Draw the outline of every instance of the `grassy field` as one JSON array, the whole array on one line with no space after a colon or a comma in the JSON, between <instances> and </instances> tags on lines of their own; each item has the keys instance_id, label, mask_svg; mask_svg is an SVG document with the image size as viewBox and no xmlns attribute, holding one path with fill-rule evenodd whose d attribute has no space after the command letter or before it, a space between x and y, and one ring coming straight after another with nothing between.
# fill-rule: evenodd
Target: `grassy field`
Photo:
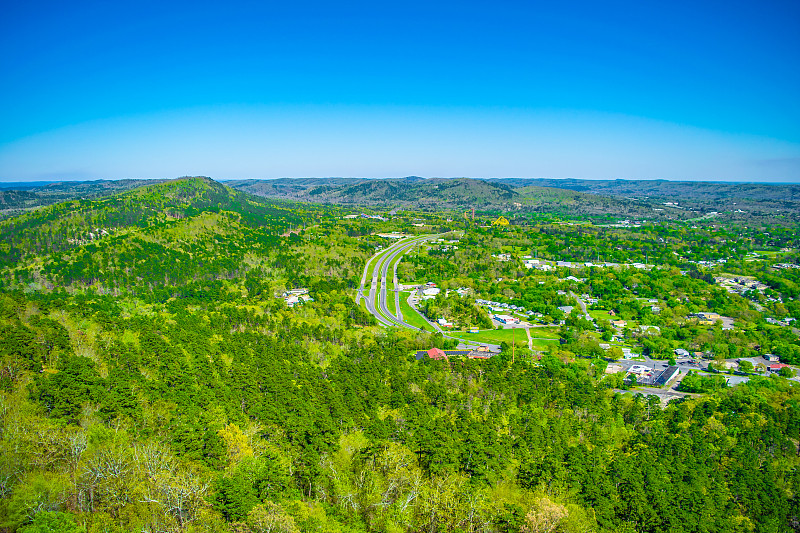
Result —
<instances>
[{"instance_id":1,"label":"grassy field","mask_svg":"<svg viewBox=\"0 0 800 533\"><path fill-rule=\"evenodd\" d=\"M527 344L528 340L526 335L524 329L508 330L483 330L476 333L461 332L459 331L450 333L452 336L480 343L500 344L502 342L512 343L512 340L518 343L523 343Z\"/></svg>"},{"instance_id":2,"label":"grassy field","mask_svg":"<svg viewBox=\"0 0 800 533\"><path fill-rule=\"evenodd\" d=\"M532 350L546 350L550 346L559 345L559 339L532 339Z\"/></svg>"},{"instance_id":3,"label":"grassy field","mask_svg":"<svg viewBox=\"0 0 800 533\"><path fill-rule=\"evenodd\" d=\"M608 314L608 311L604 310L589 310L588 312L591 317L596 320L601 319L610 320L608 321L614 320L618 318L617 316L612 316Z\"/></svg>"},{"instance_id":4,"label":"grassy field","mask_svg":"<svg viewBox=\"0 0 800 533\"><path fill-rule=\"evenodd\" d=\"M387 291L387 307L390 313L396 316L397 312L395 302L394 291ZM402 293L401 298L402 300Z\"/></svg>"},{"instance_id":5,"label":"grassy field","mask_svg":"<svg viewBox=\"0 0 800 533\"><path fill-rule=\"evenodd\" d=\"M400 296L400 306L404 321L413 326L422 328L429 332L432 329L422 317L419 313L414 310L407 302L408 293L403 292Z\"/></svg>"},{"instance_id":6,"label":"grassy field","mask_svg":"<svg viewBox=\"0 0 800 533\"><path fill-rule=\"evenodd\" d=\"M365 288L369 286L371 282L372 278L372 274L375 264L375 258L371 258L367 263L366 267L367 271L367 275L365 279L365 283L364 284Z\"/></svg>"},{"instance_id":7,"label":"grassy field","mask_svg":"<svg viewBox=\"0 0 800 533\"><path fill-rule=\"evenodd\" d=\"M559 339L559 328L555 327L548 327L544 328L531 328L530 331L531 336L534 340L538 338L555 339Z\"/></svg>"},{"instance_id":8,"label":"grassy field","mask_svg":"<svg viewBox=\"0 0 800 533\"><path fill-rule=\"evenodd\" d=\"M461 339L479 343L499 344L503 342L522 344L527 345L528 339L524 329L519 328L514 330L509 329L497 330L483 330L476 333L471 333L458 331L449 333L450 335ZM544 349L548 346L559 343L559 337L556 328L533 328L530 330L534 349Z\"/></svg>"}]
</instances>

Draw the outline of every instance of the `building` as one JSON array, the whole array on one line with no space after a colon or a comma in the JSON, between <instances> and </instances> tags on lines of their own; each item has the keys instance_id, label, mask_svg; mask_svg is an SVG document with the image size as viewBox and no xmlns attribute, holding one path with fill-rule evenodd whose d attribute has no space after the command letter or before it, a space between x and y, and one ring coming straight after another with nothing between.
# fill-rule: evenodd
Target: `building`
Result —
<instances>
[{"instance_id":1,"label":"building","mask_svg":"<svg viewBox=\"0 0 800 533\"><path fill-rule=\"evenodd\" d=\"M304 288L299 288L295 289L287 290L286 295L297 295L297 296L301 295L308 294L308 289Z\"/></svg>"},{"instance_id":2,"label":"building","mask_svg":"<svg viewBox=\"0 0 800 533\"><path fill-rule=\"evenodd\" d=\"M680 373L680 369L676 366L669 366L655 379L655 385L662 386L668 383Z\"/></svg>"},{"instance_id":3,"label":"building","mask_svg":"<svg viewBox=\"0 0 800 533\"><path fill-rule=\"evenodd\" d=\"M508 315L496 315L495 314L494 319L502 323L507 324L517 324L519 323L519 319L515 317Z\"/></svg>"},{"instance_id":4,"label":"building","mask_svg":"<svg viewBox=\"0 0 800 533\"><path fill-rule=\"evenodd\" d=\"M426 352L429 358L436 360L447 359L448 357L446 353L442 350L434 347L430 349Z\"/></svg>"},{"instance_id":5,"label":"building","mask_svg":"<svg viewBox=\"0 0 800 533\"><path fill-rule=\"evenodd\" d=\"M763 354L763 358L769 362L779 362L779 360L780 360L778 356L773 354L765 354L764 356Z\"/></svg>"},{"instance_id":6,"label":"building","mask_svg":"<svg viewBox=\"0 0 800 533\"><path fill-rule=\"evenodd\" d=\"M297 289L293 289L285 292L280 296L285 302L288 307L291 308L298 304L306 302L313 302L314 300L308 293L308 289L302 288Z\"/></svg>"},{"instance_id":7,"label":"building","mask_svg":"<svg viewBox=\"0 0 800 533\"><path fill-rule=\"evenodd\" d=\"M771 372L775 372L775 373L779 372L782 368L786 367L790 367L790 365L781 363L775 363L767 366L768 370Z\"/></svg>"},{"instance_id":8,"label":"building","mask_svg":"<svg viewBox=\"0 0 800 533\"><path fill-rule=\"evenodd\" d=\"M415 357L417 360L421 360L426 356L434 360L449 360L450 357L466 357L472 359L488 359L494 355L486 346L482 346L474 350L442 350L438 348L432 348L426 351L422 350L416 352Z\"/></svg>"},{"instance_id":9,"label":"building","mask_svg":"<svg viewBox=\"0 0 800 533\"><path fill-rule=\"evenodd\" d=\"M722 318L718 313L708 312L701 312L690 315L690 318L696 318L700 324L709 325L715 324L717 320L721 320Z\"/></svg>"},{"instance_id":10,"label":"building","mask_svg":"<svg viewBox=\"0 0 800 533\"><path fill-rule=\"evenodd\" d=\"M674 354L679 357L690 357L690 353L687 350L683 349L674 349Z\"/></svg>"}]
</instances>

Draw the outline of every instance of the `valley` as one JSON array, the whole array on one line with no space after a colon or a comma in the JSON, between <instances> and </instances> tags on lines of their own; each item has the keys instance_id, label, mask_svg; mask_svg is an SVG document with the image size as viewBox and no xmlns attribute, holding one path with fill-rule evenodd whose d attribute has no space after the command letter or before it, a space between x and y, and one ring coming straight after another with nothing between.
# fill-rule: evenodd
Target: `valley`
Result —
<instances>
[{"instance_id":1,"label":"valley","mask_svg":"<svg viewBox=\"0 0 800 533\"><path fill-rule=\"evenodd\" d=\"M0 222L0 529L21 532L32 509L43 508L90 531L252 531L256 520L271 521L279 531L529 531L537 516L557 517L558 531L789 531L798 513L798 473L800 333L798 220L765 214L743 225L729 217L581 215L574 205L624 206L582 191L582 199L546 190L530 205L518 189L488 185L489 200L474 212L473 182L438 188L442 204L421 196L432 184L425 181L378 201L317 203L252 195L206 178L183 178L38 207ZM388 184L333 182L318 196L333 200L342 186L380 197ZM534 208L507 209L506 198Z\"/></svg>"}]
</instances>

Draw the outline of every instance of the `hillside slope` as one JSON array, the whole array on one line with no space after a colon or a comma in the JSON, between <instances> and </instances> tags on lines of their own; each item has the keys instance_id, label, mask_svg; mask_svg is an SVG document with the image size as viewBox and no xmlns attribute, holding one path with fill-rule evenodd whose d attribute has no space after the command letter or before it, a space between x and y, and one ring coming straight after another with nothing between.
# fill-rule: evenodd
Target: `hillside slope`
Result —
<instances>
[{"instance_id":1,"label":"hillside slope","mask_svg":"<svg viewBox=\"0 0 800 533\"><path fill-rule=\"evenodd\" d=\"M518 195L509 185L465 178L447 179L410 177L402 179L376 179L318 178L263 180L247 180L227 182L230 186L259 196L346 205L363 205L379 207L430 208L461 208L465 206L483 208L509 208Z\"/></svg>"},{"instance_id":2,"label":"hillside slope","mask_svg":"<svg viewBox=\"0 0 800 533\"><path fill-rule=\"evenodd\" d=\"M429 210L452 209L475 209L499 212L542 213L562 215L609 215L626 217L649 216L681 217L683 213L654 213L652 206L629 200L558 188L526 185L515 180L489 180L466 178L432 178L408 177L401 179L301 178L303 179L243 180L226 182L232 187L264 197L353 206L361 205L382 208L399 208Z\"/></svg>"},{"instance_id":3,"label":"hillside slope","mask_svg":"<svg viewBox=\"0 0 800 533\"><path fill-rule=\"evenodd\" d=\"M143 186L166 182L166 180L146 180L123 179L119 180L101 180L78 182L71 181L50 183L32 182L0 183L0 219L17 216L29 210L66 201L77 199L95 199L120 193Z\"/></svg>"},{"instance_id":4,"label":"hillside slope","mask_svg":"<svg viewBox=\"0 0 800 533\"><path fill-rule=\"evenodd\" d=\"M45 286L93 285L107 289L124 287L177 285L196 279L215 279L243 274L245 265L254 265L279 243L281 233L303 222L303 213L289 205L270 202L230 188L207 178L185 178L139 188L100 200L75 200L39 209L0 223L0 263L5 283L27 282Z\"/></svg>"}]
</instances>

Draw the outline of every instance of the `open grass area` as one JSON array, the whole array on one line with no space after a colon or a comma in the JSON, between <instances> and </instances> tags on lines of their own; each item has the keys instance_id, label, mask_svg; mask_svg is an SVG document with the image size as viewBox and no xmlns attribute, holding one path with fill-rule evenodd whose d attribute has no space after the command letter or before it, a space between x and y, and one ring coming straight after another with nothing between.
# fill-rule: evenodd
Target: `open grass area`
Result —
<instances>
[{"instance_id":1,"label":"open grass area","mask_svg":"<svg viewBox=\"0 0 800 533\"><path fill-rule=\"evenodd\" d=\"M555 327L545 327L543 328L530 328L530 334L533 339L541 338L552 339L559 339L559 328Z\"/></svg>"},{"instance_id":2,"label":"open grass area","mask_svg":"<svg viewBox=\"0 0 800 533\"><path fill-rule=\"evenodd\" d=\"M556 339L533 339L531 344L534 350L546 350L549 346L558 345L560 340Z\"/></svg>"},{"instance_id":3,"label":"open grass area","mask_svg":"<svg viewBox=\"0 0 800 533\"><path fill-rule=\"evenodd\" d=\"M457 331L448 333L454 337L469 341L480 343L499 344L503 342L511 343L514 342L527 345L528 339L524 329L518 328L514 330L509 329L495 330L482 330L477 333L472 333ZM556 328L531 328L530 332L534 349L544 349L548 346L559 343L559 337Z\"/></svg>"},{"instance_id":4,"label":"open grass area","mask_svg":"<svg viewBox=\"0 0 800 533\"><path fill-rule=\"evenodd\" d=\"M390 313L396 316L397 314L397 309L395 303L395 298L394 291L387 291L387 307Z\"/></svg>"},{"instance_id":5,"label":"open grass area","mask_svg":"<svg viewBox=\"0 0 800 533\"><path fill-rule=\"evenodd\" d=\"M375 264L375 258L371 258L367 263L366 267L367 273L365 280L364 286L368 288L370 284L372 279L372 274Z\"/></svg>"},{"instance_id":6,"label":"open grass area","mask_svg":"<svg viewBox=\"0 0 800 533\"><path fill-rule=\"evenodd\" d=\"M511 343L512 341L527 344L528 340L526 335L524 329L510 330L482 330L477 333L471 333L458 331L450 333L451 335L462 339L480 343L484 343L499 344L503 342Z\"/></svg>"},{"instance_id":7,"label":"open grass area","mask_svg":"<svg viewBox=\"0 0 800 533\"><path fill-rule=\"evenodd\" d=\"M618 318L617 316L613 316L609 315L608 311L604 310L589 310L588 312L591 317L596 320L600 319L609 320L614 320Z\"/></svg>"},{"instance_id":8,"label":"open grass area","mask_svg":"<svg viewBox=\"0 0 800 533\"><path fill-rule=\"evenodd\" d=\"M422 328L427 331L431 331L431 326L424 320L420 314L407 303L408 293L403 292L400 296L400 306L404 321L409 324L416 327Z\"/></svg>"}]
</instances>

